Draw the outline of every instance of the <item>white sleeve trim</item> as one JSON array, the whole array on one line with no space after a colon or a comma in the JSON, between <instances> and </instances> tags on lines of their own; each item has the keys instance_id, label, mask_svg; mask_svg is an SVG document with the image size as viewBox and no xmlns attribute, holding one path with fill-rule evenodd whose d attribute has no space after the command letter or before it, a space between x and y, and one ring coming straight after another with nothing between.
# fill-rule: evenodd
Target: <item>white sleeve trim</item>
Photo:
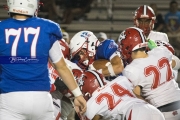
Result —
<instances>
[{"instance_id":1,"label":"white sleeve trim","mask_svg":"<svg viewBox=\"0 0 180 120\"><path fill-rule=\"evenodd\" d=\"M53 63L57 63L63 56L61 49L61 47L58 40L55 42L54 43L49 51L49 55Z\"/></svg>"}]
</instances>

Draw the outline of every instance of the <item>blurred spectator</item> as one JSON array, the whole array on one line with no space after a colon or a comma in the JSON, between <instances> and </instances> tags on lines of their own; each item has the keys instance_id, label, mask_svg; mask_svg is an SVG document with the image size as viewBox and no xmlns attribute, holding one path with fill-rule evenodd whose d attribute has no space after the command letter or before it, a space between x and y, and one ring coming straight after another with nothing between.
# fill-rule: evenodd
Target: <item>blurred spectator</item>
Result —
<instances>
[{"instance_id":1,"label":"blurred spectator","mask_svg":"<svg viewBox=\"0 0 180 120\"><path fill-rule=\"evenodd\" d=\"M179 44L180 46L180 11L178 11L178 5L177 1L173 0L172 0L169 5L170 10L169 11L165 16L165 21L167 28L168 32L167 30L167 34L170 40L171 45L175 48L176 52L176 54L179 58L180 57ZM178 50L179 52L177 52Z\"/></svg>"},{"instance_id":2,"label":"blurred spectator","mask_svg":"<svg viewBox=\"0 0 180 120\"><path fill-rule=\"evenodd\" d=\"M107 9L107 17L110 19L112 19L113 15L112 10L112 4L113 4L112 0L97 0L98 4L102 4L100 5L104 4L105 4L105 5Z\"/></svg>"},{"instance_id":3,"label":"blurred spectator","mask_svg":"<svg viewBox=\"0 0 180 120\"><path fill-rule=\"evenodd\" d=\"M63 37L63 38L69 45L70 41L69 34L68 33L64 31L63 33L62 31Z\"/></svg>"},{"instance_id":4,"label":"blurred spectator","mask_svg":"<svg viewBox=\"0 0 180 120\"><path fill-rule=\"evenodd\" d=\"M40 11L44 12L48 12L48 14L45 18L58 22L56 21L61 17L60 13L56 4L56 0L42 0L40 1L44 4L42 5L44 6L40 7Z\"/></svg>"},{"instance_id":5,"label":"blurred spectator","mask_svg":"<svg viewBox=\"0 0 180 120\"><path fill-rule=\"evenodd\" d=\"M154 11L156 16L156 20L154 26L154 30L157 31L164 32L165 30L164 31L165 23L165 22L161 13L158 12L158 8L156 4L155 3L151 3L153 4L150 4L150 6Z\"/></svg>"},{"instance_id":6,"label":"blurred spectator","mask_svg":"<svg viewBox=\"0 0 180 120\"><path fill-rule=\"evenodd\" d=\"M86 13L90 11L90 6L93 0L65 0L65 9L63 15L63 19L62 23L65 24L70 24L75 17L81 17Z\"/></svg>"},{"instance_id":7,"label":"blurred spectator","mask_svg":"<svg viewBox=\"0 0 180 120\"><path fill-rule=\"evenodd\" d=\"M165 22L167 26L168 32L170 32L172 34L177 34L180 30L180 12L178 10L178 3L174 0L172 1L171 1L169 5L171 6L169 6L170 8L169 12L165 15Z\"/></svg>"},{"instance_id":8,"label":"blurred spectator","mask_svg":"<svg viewBox=\"0 0 180 120\"><path fill-rule=\"evenodd\" d=\"M106 33L102 32L99 32L97 35L97 37L100 42L106 39L107 39L107 37Z\"/></svg>"}]
</instances>

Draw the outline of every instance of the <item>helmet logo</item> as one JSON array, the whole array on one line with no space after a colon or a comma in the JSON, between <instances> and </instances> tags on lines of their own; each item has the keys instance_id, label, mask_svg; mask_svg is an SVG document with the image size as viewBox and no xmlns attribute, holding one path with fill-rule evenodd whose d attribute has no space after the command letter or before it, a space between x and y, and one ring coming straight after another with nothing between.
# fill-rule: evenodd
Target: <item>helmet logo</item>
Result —
<instances>
[{"instance_id":1,"label":"helmet logo","mask_svg":"<svg viewBox=\"0 0 180 120\"><path fill-rule=\"evenodd\" d=\"M124 30L120 35L118 41L119 42L126 38L126 35Z\"/></svg>"},{"instance_id":2,"label":"helmet logo","mask_svg":"<svg viewBox=\"0 0 180 120\"><path fill-rule=\"evenodd\" d=\"M84 80L82 79L84 76L85 75L81 75L79 79L77 77L75 78L79 87L84 85Z\"/></svg>"},{"instance_id":3,"label":"helmet logo","mask_svg":"<svg viewBox=\"0 0 180 120\"><path fill-rule=\"evenodd\" d=\"M84 32L79 36L86 38L86 39L92 35L88 34L88 32Z\"/></svg>"}]
</instances>

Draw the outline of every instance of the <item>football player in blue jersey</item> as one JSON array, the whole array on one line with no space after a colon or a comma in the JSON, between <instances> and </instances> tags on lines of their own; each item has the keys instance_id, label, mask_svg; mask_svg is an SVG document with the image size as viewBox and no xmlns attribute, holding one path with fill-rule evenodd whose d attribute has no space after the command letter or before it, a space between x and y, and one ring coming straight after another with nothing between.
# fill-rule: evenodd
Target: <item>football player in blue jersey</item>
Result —
<instances>
[{"instance_id":1,"label":"football player in blue jersey","mask_svg":"<svg viewBox=\"0 0 180 120\"><path fill-rule=\"evenodd\" d=\"M96 36L90 31L80 31L74 35L70 41L70 49L72 62L78 63L76 64L83 69L86 69L97 70L105 76L115 76L121 73L124 67L118 50L118 47L114 40L110 39L107 39L103 41L100 43ZM96 64L98 67L98 69L93 66L93 63L96 62L97 60L100 64ZM109 61L105 64L102 64L104 62L101 60L107 60Z\"/></svg>"},{"instance_id":2,"label":"football player in blue jersey","mask_svg":"<svg viewBox=\"0 0 180 120\"><path fill-rule=\"evenodd\" d=\"M1 67L0 82L0 120L54 120L52 99L50 93L50 80L48 76L48 58L50 58L56 69L61 76L64 82L72 92L76 96L74 102L75 106L80 113L84 113L86 110L86 102L83 97L81 92L75 81L72 73L65 63L64 58L61 52L59 52L60 46L58 40L62 39L62 34L59 25L49 20L36 17L39 5L39 0L7 0L7 5L8 11L11 17L7 19L0 22L0 63Z\"/></svg>"}]
</instances>

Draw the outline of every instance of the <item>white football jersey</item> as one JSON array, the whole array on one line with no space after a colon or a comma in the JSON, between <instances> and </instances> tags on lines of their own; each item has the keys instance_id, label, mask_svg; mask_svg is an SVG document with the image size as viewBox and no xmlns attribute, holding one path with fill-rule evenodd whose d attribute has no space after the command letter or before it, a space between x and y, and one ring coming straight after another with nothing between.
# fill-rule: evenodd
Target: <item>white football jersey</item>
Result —
<instances>
[{"instance_id":1,"label":"white football jersey","mask_svg":"<svg viewBox=\"0 0 180 120\"><path fill-rule=\"evenodd\" d=\"M96 114L103 116L104 119L114 119L120 117L122 116L120 115L125 115L128 110L132 107L134 103L146 103L143 100L136 98L132 91L133 87L132 83L125 77L124 76L120 76L115 79L107 84L103 87L98 89L94 92L92 96L87 102L87 110L85 114L87 118L92 119Z\"/></svg>"},{"instance_id":2,"label":"white football jersey","mask_svg":"<svg viewBox=\"0 0 180 120\"><path fill-rule=\"evenodd\" d=\"M49 63L48 63L49 77L52 85L54 83L57 77L59 77L59 75L57 71L58 70L55 70L53 66ZM66 64L68 65L70 69L77 69L81 70L82 69L78 66L76 65L78 64L73 63L70 61L66 59L65 60Z\"/></svg>"},{"instance_id":3,"label":"white football jersey","mask_svg":"<svg viewBox=\"0 0 180 120\"><path fill-rule=\"evenodd\" d=\"M153 41L159 40L166 41L164 42L169 42L169 40L167 34L165 33L154 31L151 30L151 31L148 37L146 38L148 39L155 40Z\"/></svg>"},{"instance_id":4,"label":"white football jersey","mask_svg":"<svg viewBox=\"0 0 180 120\"><path fill-rule=\"evenodd\" d=\"M149 39L150 39L154 41L159 40L167 42L169 42L169 40L167 34L165 33L155 31L151 31L148 37L146 38ZM176 81L178 76L178 71L177 70L173 70L173 74L175 78Z\"/></svg>"},{"instance_id":5,"label":"white football jersey","mask_svg":"<svg viewBox=\"0 0 180 120\"><path fill-rule=\"evenodd\" d=\"M172 54L166 47L162 46L158 47L157 47L152 50L148 52L148 57L146 58L141 58L135 59L128 65L127 65L123 71L123 75L127 77L133 84L135 86L140 85L138 86L142 86L142 96L144 96L146 100L147 100L153 105L156 107L162 106L169 103L180 100L180 90L178 87L178 85L174 79L173 76L171 65L169 64L172 59Z\"/></svg>"}]
</instances>

